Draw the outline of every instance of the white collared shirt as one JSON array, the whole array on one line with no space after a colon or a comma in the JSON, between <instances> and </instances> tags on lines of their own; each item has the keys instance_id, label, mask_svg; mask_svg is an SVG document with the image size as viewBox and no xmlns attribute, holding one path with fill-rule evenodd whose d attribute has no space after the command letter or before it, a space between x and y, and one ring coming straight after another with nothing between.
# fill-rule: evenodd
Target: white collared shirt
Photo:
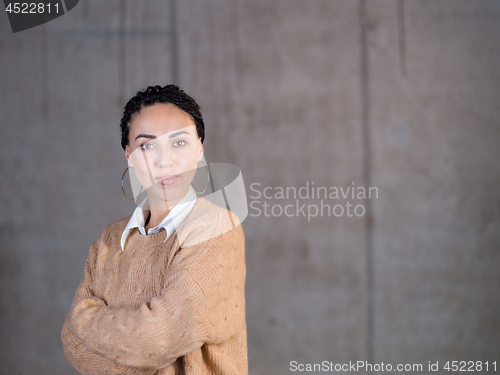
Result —
<instances>
[{"instance_id":1,"label":"white collared shirt","mask_svg":"<svg viewBox=\"0 0 500 375\"><path fill-rule=\"evenodd\" d=\"M126 240L131 230L137 227L141 235L145 235L154 234L164 230L167 232L165 241L167 241L176 229L185 219L191 211L197 200L197 196L192 186L190 186L189 190L182 200L175 205L170 211L161 223L157 226L148 230L146 234L145 226L144 207L147 201L147 198L137 206L122 234L121 239L121 247L123 252Z\"/></svg>"}]
</instances>

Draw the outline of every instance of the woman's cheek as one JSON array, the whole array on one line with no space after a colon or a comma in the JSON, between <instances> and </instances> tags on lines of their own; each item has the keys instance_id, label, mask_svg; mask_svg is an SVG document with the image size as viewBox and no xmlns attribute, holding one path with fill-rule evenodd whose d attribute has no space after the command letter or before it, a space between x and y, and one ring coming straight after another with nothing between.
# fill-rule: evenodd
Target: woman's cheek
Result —
<instances>
[{"instance_id":1,"label":"woman's cheek","mask_svg":"<svg viewBox=\"0 0 500 375\"><path fill-rule=\"evenodd\" d=\"M137 178L142 185L146 188L150 187L152 183L149 171L150 169L150 162L141 155L140 154L141 158L136 158L134 161L135 170Z\"/></svg>"},{"instance_id":2,"label":"woman's cheek","mask_svg":"<svg viewBox=\"0 0 500 375\"><path fill-rule=\"evenodd\" d=\"M194 178L194 177L196 173L196 169L189 169L183 173L184 179L190 184Z\"/></svg>"}]
</instances>

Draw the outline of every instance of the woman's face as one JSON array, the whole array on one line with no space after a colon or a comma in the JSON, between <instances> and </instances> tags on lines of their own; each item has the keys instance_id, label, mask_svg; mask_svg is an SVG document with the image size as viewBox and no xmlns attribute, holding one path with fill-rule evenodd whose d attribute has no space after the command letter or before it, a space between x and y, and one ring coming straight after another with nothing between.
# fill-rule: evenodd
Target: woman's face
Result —
<instances>
[{"instance_id":1,"label":"woman's face","mask_svg":"<svg viewBox=\"0 0 500 375\"><path fill-rule=\"evenodd\" d=\"M134 168L138 179L146 189L151 210L171 208L181 200L187 192L196 172L197 162L202 160L204 150L201 142L197 134L195 123L188 114L173 104L157 103L153 105L143 108L131 118L129 132L129 144L124 151L130 168Z\"/></svg>"}]
</instances>

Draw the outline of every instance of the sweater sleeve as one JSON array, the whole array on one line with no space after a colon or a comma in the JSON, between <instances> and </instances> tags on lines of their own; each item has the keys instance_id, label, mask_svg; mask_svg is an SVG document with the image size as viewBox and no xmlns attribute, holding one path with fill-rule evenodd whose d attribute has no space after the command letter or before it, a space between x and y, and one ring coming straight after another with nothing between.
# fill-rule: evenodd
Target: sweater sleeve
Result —
<instances>
[{"instance_id":1,"label":"sweater sleeve","mask_svg":"<svg viewBox=\"0 0 500 375\"><path fill-rule=\"evenodd\" d=\"M65 355L69 363L71 363L81 374L90 375L106 374L115 375L133 375L137 374L146 375L152 375L156 373L156 369L150 369L144 368L142 369L122 366L98 354L93 353L87 348L83 342L76 338L74 334L69 330L67 321L65 322L62 333Z\"/></svg>"},{"instance_id":2,"label":"sweater sleeve","mask_svg":"<svg viewBox=\"0 0 500 375\"><path fill-rule=\"evenodd\" d=\"M245 276L244 255L244 240L241 225L214 238L181 249L170 265L162 295L139 307L109 307L102 300L91 297L81 299L73 308L70 318L71 330L85 343L89 350L105 357L121 365L142 368L163 368L183 356L207 344L223 342L231 337L244 326L244 280Z\"/></svg>"},{"instance_id":3,"label":"sweater sleeve","mask_svg":"<svg viewBox=\"0 0 500 375\"><path fill-rule=\"evenodd\" d=\"M69 321L71 314L71 310L62 329L61 337L63 344L65 356L69 363L73 365L81 374L89 375L106 374L116 374L131 375L135 374L146 375L152 375L157 371L153 369L143 369L127 367L118 364L99 354L90 351L82 340L78 339L71 330ZM91 249L85 265L84 276L75 294L73 305L78 301L82 299L89 299L106 306L104 301L93 295L93 266L95 256L96 244L94 244Z\"/></svg>"}]
</instances>

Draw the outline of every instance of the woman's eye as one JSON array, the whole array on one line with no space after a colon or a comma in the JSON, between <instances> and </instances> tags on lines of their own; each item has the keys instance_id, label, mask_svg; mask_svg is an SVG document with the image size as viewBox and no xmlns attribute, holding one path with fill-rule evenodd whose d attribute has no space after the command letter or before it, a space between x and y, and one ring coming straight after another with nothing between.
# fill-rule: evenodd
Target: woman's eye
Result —
<instances>
[{"instance_id":1,"label":"woman's eye","mask_svg":"<svg viewBox=\"0 0 500 375\"><path fill-rule=\"evenodd\" d=\"M140 146L141 149L145 151L150 150L155 147L154 146L154 145L150 143L145 143Z\"/></svg>"},{"instance_id":2,"label":"woman's eye","mask_svg":"<svg viewBox=\"0 0 500 375\"><path fill-rule=\"evenodd\" d=\"M187 142L183 140L179 140L174 142L174 146L177 147L184 146L186 143Z\"/></svg>"}]
</instances>

